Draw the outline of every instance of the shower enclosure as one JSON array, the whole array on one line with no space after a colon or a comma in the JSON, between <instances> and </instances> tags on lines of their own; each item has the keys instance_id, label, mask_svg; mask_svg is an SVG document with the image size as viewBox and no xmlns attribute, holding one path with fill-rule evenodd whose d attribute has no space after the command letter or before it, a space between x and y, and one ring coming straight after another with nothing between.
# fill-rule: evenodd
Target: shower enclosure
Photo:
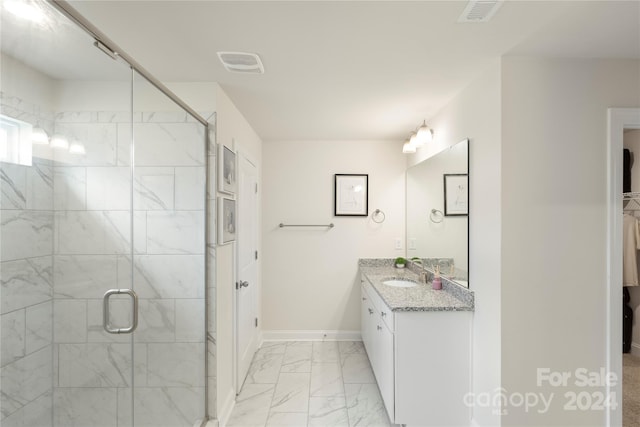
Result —
<instances>
[{"instance_id":1,"label":"shower enclosure","mask_svg":"<svg viewBox=\"0 0 640 427\"><path fill-rule=\"evenodd\" d=\"M207 138L209 131L204 119L186 110L108 48L96 42L93 37L47 3L20 0L23 5L39 8L40 18L29 20L11 10L15 1L1 1L0 148L0 205L1 423L2 427L68 426L192 426L205 418L206 379L205 316Z\"/></svg>"}]
</instances>

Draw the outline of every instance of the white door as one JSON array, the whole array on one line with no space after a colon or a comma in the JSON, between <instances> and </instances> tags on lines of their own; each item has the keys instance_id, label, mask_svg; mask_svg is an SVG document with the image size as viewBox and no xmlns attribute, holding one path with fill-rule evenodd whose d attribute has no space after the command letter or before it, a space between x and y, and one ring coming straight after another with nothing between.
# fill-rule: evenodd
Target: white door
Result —
<instances>
[{"instance_id":1,"label":"white door","mask_svg":"<svg viewBox=\"0 0 640 427\"><path fill-rule=\"evenodd\" d=\"M248 372L249 367L257 347L257 234L258 230L257 217L257 174L256 167L240 153L239 157L238 180L238 224L237 249L238 269L236 291L236 349L237 363L236 392L239 393Z\"/></svg>"}]
</instances>

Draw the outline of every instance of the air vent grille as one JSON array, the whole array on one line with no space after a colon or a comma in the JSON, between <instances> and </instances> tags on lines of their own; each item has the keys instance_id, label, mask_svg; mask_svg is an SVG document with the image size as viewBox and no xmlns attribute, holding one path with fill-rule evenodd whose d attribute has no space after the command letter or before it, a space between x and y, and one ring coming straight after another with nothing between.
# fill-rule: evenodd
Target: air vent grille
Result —
<instances>
[{"instance_id":1,"label":"air vent grille","mask_svg":"<svg viewBox=\"0 0 640 427\"><path fill-rule=\"evenodd\" d=\"M474 0L469 2L459 18L458 17L458 22L465 23L471 22L475 23L486 22L491 19L504 2L500 0Z\"/></svg>"},{"instance_id":2,"label":"air vent grille","mask_svg":"<svg viewBox=\"0 0 640 427\"><path fill-rule=\"evenodd\" d=\"M264 74L264 67L258 55L253 53L237 52L217 52L219 58L226 69L231 72L255 74Z\"/></svg>"}]
</instances>

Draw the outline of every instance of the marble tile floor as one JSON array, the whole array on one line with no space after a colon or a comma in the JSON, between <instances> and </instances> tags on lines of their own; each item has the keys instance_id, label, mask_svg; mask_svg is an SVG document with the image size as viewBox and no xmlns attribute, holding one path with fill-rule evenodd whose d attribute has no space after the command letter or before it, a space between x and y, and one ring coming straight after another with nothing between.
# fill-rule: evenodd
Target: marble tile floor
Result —
<instances>
[{"instance_id":1,"label":"marble tile floor","mask_svg":"<svg viewBox=\"0 0 640 427\"><path fill-rule=\"evenodd\" d=\"M325 426L347 427L362 426L392 426L387 415L366 353L362 342L265 342L256 353L227 425L231 427L261 427L284 426L306 427Z\"/></svg>"}]
</instances>

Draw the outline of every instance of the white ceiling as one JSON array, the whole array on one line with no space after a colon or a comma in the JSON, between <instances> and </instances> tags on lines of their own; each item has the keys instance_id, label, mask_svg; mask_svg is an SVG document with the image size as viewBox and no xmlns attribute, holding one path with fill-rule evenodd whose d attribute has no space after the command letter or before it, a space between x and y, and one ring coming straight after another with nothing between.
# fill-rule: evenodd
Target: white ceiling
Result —
<instances>
[{"instance_id":1,"label":"white ceiling","mask_svg":"<svg viewBox=\"0 0 640 427\"><path fill-rule=\"evenodd\" d=\"M364 139L401 140L424 119L431 117L500 55L640 58L640 1L507 1L489 23L459 24L455 22L466 6L466 1L206 1L165 0L125 1L74 1L70 4L163 82L218 81L264 140L331 139ZM241 75L228 73L219 62L216 51L252 51L260 55L266 70L265 75Z\"/></svg>"}]
</instances>

